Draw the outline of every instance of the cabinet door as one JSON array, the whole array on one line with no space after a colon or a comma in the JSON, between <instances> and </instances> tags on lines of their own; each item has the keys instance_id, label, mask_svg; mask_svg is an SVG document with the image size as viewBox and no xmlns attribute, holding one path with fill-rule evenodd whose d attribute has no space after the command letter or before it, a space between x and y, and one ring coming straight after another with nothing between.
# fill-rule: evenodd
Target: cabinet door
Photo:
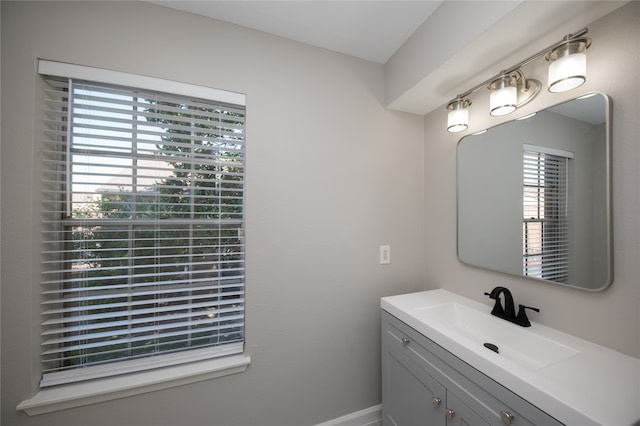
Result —
<instances>
[{"instance_id":1,"label":"cabinet door","mask_svg":"<svg viewBox=\"0 0 640 426\"><path fill-rule=\"evenodd\" d=\"M446 409L451 408L459 414L451 419L461 425L483 425L488 424L502 426L509 423L513 426L563 426L558 421L463 361L398 319L383 310L382 319L382 374L383 417L385 425L411 426L430 425L441 426L447 420ZM451 394L464 404L445 404ZM435 407L431 401L433 397L441 398L442 402L440 407ZM445 399L444 388L447 394Z\"/></svg>"},{"instance_id":2,"label":"cabinet door","mask_svg":"<svg viewBox=\"0 0 640 426\"><path fill-rule=\"evenodd\" d=\"M446 422L445 411L445 388L411 360L402 353L391 348L387 348L383 354L383 425L388 426L445 426Z\"/></svg>"},{"instance_id":3,"label":"cabinet door","mask_svg":"<svg viewBox=\"0 0 640 426\"><path fill-rule=\"evenodd\" d=\"M489 423L484 420L467 406L451 392L447 390L447 402L446 406L447 426L489 426Z\"/></svg>"}]
</instances>

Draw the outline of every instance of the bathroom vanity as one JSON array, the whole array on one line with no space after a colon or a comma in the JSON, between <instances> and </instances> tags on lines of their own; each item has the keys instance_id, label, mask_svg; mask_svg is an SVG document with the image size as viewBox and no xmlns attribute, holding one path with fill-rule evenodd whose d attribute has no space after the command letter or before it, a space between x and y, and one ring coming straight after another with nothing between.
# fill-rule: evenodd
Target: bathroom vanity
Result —
<instances>
[{"instance_id":1,"label":"bathroom vanity","mask_svg":"<svg viewBox=\"0 0 640 426\"><path fill-rule=\"evenodd\" d=\"M382 311L382 357L383 421L384 425L527 425L633 425L640 421L640 360L619 353L533 322L531 327L524 328L490 315L491 307L440 289L383 298L381 302Z\"/></svg>"}]
</instances>

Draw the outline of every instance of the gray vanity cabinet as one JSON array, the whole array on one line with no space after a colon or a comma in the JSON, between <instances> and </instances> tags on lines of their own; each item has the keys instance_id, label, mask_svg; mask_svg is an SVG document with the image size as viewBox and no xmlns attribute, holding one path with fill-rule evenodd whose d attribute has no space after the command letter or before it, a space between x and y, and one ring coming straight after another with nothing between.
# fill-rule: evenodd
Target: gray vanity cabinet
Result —
<instances>
[{"instance_id":1,"label":"gray vanity cabinet","mask_svg":"<svg viewBox=\"0 0 640 426\"><path fill-rule=\"evenodd\" d=\"M476 426L499 425L531 426L535 425L560 426L560 422L529 403L453 355L435 343L383 310L382 315L382 410L384 426L444 426L467 425Z\"/></svg>"},{"instance_id":2,"label":"gray vanity cabinet","mask_svg":"<svg viewBox=\"0 0 640 426\"><path fill-rule=\"evenodd\" d=\"M420 424L438 426L444 426L446 422L443 405L446 398L446 389L421 367L396 348L390 345L383 355L383 381L385 388L388 392L383 392L383 414L385 421L384 425L415 425ZM416 423L416 419L420 419L421 423Z\"/></svg>"},{"instance_id":3,"label":"gray vanity cabinet","mask_svg":"<svg viewBox=\"0 0 640 426\"><path fill-rule=\"evenodd\" d=\"M447 419L447 426L466 426L470 425L477 426L489 426L490 424L473 411L450 391L447 391L447 408L445 412Z\"/></svg>"}]
</instances>

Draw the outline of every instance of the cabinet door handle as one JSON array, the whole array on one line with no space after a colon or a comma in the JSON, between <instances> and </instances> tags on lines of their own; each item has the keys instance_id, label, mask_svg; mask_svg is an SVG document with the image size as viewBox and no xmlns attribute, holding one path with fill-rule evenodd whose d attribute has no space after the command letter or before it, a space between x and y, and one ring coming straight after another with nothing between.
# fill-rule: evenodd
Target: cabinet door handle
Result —
<instances>
[{"instance_id":1,"label":"cabinet door handle","mask_svg":"<svg viewBox=\"0 0 640 426\"><path fill-rule=\"evenodd\" d=\"M440 397L434 396L432 400L435 407L439 407L441 405L442 401L442 399Z\"/></svg>"},{"instance_id":2,"label":"cabinet door handle","mask_svg":"<svg viewBox=\"0 0 640 426\"><path fill-rule=\"evenodd\" d=\"M455 411L454 410L449 408L446 412L446 416L450 419L453 419L455 415Z\"/></svg>"},{"instance_id":3,"label":"cabinet door handle","mask_svg":"<svg viewBox=\"0 0 640 426\"><path fill-rule=\"evenodd\" d=\"M410 339L406 337L404 337L402 338L402 342L404 345L408 345L410 343Z\"/></svg>"},{"instance_id":4,"label":"cabinet door handle","mask_svg":"<svg viewBox=\"0 0 640 426\"><path fill-rule=\"evenodd\" d=\"M501 411L500 415L503 422L504 423L507 425L512 425L515 419L512 413L511 413L507 411Z\"/></svg>"}]
</instances>

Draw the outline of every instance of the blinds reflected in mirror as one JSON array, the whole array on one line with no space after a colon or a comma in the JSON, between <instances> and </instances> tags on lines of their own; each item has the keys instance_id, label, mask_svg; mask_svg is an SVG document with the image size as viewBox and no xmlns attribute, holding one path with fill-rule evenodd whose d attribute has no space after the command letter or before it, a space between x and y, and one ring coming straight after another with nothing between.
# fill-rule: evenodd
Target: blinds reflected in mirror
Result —
<instances>
[{"instance_id":1,"label":"blinds reflected in mirror","mask_svg":"<svg viewBox=\"0 0 640 426\"><path fill-rule=\"evenodd\" d=\"M525 145L523 155L523 275L564 283L569 283L569 209L571 208L568 196L569 176L569 160L573 157L573 153L539 146Z\"/></svg>"}]
</instances>

